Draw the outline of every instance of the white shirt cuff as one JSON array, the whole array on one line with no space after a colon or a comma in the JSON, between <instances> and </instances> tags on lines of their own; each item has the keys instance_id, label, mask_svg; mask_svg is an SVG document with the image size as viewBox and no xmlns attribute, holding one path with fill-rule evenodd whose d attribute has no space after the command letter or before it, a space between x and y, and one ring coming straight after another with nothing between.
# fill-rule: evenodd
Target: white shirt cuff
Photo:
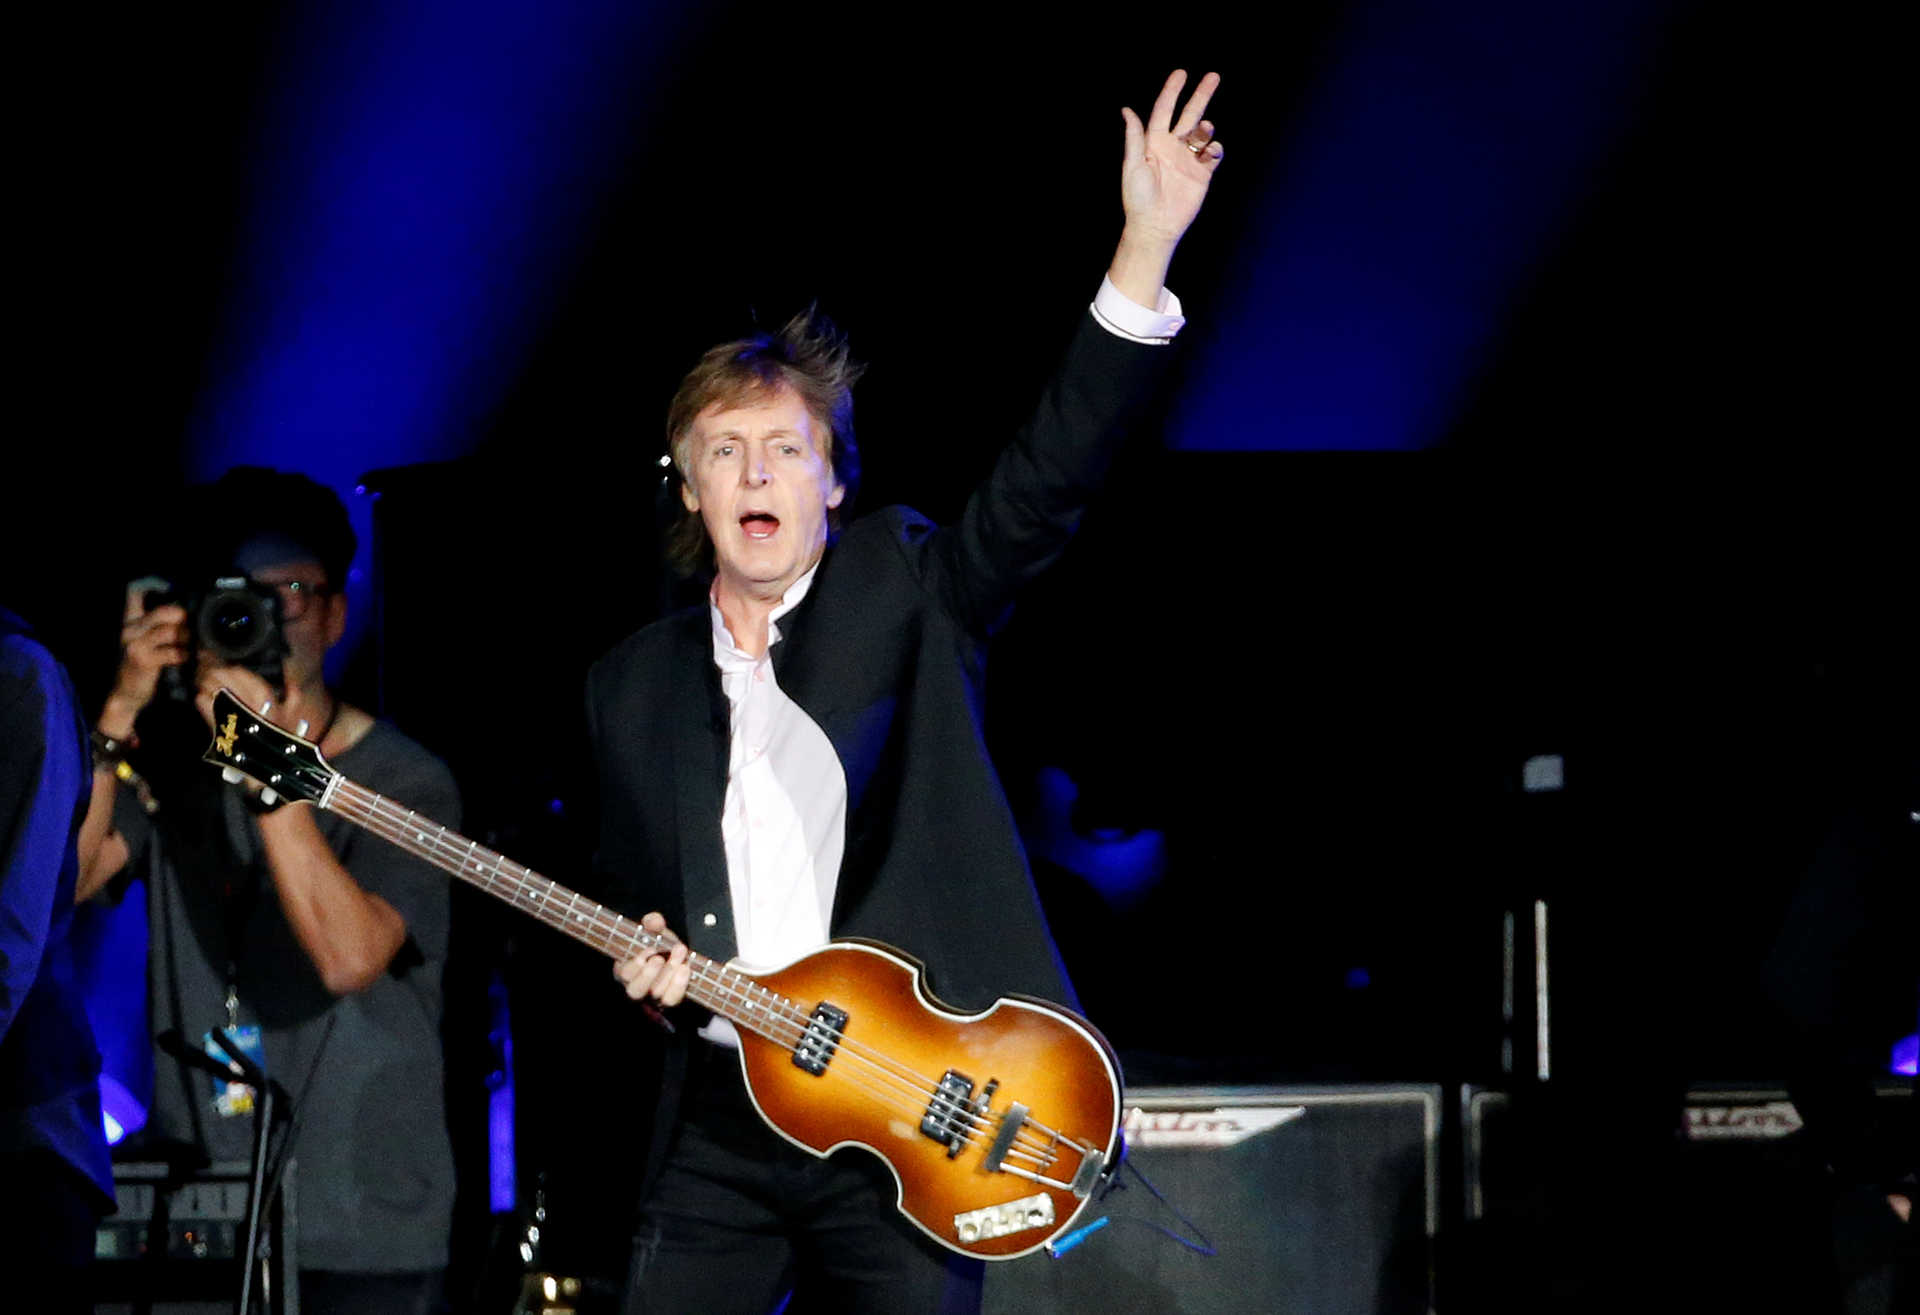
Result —
<instances>
[{"instance_id":1,"label":"white shirt cuff","mask_svg":"<svg viewBox=\"0 0 1920 1315\"><path fill-rule=\"evenodd\" d=\"M1152 345L1166 345L1185 324L1178 298L1164 287L1160 290L1157 308L1150 309L1137 303L1113 285L1109 277L1104 277L1091 309L1096 320L1111 333L1131 341Z\"/></svg>"}]
</instances>

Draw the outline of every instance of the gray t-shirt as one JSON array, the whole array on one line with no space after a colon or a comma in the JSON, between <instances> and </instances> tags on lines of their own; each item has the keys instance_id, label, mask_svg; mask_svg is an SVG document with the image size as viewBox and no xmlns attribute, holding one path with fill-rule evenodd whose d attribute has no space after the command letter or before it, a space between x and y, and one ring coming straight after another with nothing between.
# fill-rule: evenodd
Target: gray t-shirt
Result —
<instances>
[{"instance_id":1,"label":"gray t-shirt","mask_svg":"<svg viewBox=\"0 0 1920 1315\"><path fill-rule=\"evenodd\" d=\"M160 810L160 845L141 850L153 830L135 807L118 810L149 876L151 1025L156 1033L177 1027L193 1045L228 1021L226 998L231 974L240 1027L258 1026L266 1071L291 1095L296 1128L297 1258L301 1267L368 1273L423 1270L445 1266L455 1182L444 1107L440 1024L449 917L449 880L435 868L333 813L317 814L322 834L358 884L392 904L405 920L409 938L384 976L362 992L338 998L328 992L287 921L239 789L201 789L193 780ZM358 743L329 761L343 776L451 828L460 825L458 792L446 766L387 722L378 722ZM213 1160L245 1160L251 1154L251 1117L217 1112L213 1077L158 1054L151 1131L199 1144Z\"/></svg>"}]
</instances>

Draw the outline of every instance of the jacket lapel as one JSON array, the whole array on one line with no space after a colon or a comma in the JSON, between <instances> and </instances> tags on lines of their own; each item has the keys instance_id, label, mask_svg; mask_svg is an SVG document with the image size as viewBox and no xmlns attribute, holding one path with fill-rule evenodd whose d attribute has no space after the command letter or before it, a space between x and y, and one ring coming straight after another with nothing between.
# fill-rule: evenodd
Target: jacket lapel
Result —
<instances>
[{"instance_id":1,"label":"jacket lapel","mask_svg":"<svg viewBox=\"0 0 1920 1315\"><path fill-rule=\"evenodd\" d=\"M736 955L737 947L721 829L729 742L728 713L711 652L711 633L705 608L695 609L678 632L672 672L673 768L680 869L688 927L675 929L704 954L724 962Z\"/></svg>"}]
</instances>

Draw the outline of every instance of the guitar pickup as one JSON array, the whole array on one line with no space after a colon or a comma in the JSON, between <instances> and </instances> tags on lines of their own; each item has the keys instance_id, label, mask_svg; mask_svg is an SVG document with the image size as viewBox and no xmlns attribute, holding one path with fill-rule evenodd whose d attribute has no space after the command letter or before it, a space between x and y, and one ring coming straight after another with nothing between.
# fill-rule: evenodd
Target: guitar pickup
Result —
<instances>
[{"instance_id":1,"label":"guitar pickup","mask_svg":"<svg viewBox=\"0 0 1920 1315\"><path fill-rule=\"evenodd\" d=\"M810 1019L792 1054L792 1063L815 1076L823 1075L836 1050L850 1016L847 1011L823 1002L813 1008Z\"/></svg>"},{"instance_id":2,"label":"guitar pickup","mask_svg":"<svg viewBox=\"0 0 1920 1315\"><path fill-rule=\"evenodd\" d=\"M948 1159L956 1157L965 1145L973 1112L972 1101L974 1086L972 1079L950 1068L943 1076L922 1118L919 1129L922 1134L947 1147Z\"/></svg>"}]
</instances>

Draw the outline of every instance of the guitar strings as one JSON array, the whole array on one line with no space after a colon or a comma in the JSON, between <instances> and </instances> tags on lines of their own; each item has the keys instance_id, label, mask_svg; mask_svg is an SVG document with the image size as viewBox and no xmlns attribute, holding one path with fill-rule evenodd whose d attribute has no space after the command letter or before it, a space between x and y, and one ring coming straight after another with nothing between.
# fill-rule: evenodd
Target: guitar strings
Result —
<instances>
[{"instance_id":1,"label":"guitar strings","mask_svg":"<svg viewBox=\"0 0 1920 1315\"><path fill-rule=\"evenodd\" d=\"M366 799L354 799L369 816L369 829L393 841L407 841L410 833L441 867L483 885L497 896L499 883L509 883L511 904L544 912L569 934L620 959L619 942L630 955L641 943L658 944L658 937L590 900L591 915L579 909L581 896L489 849L493 868L473 858L481 851L479 841L468 841L465 851L448 841L455 833L360 787L354 787ZM758 1013L776 1032L747 1023L748 1030L788 1049L798 1045L813 1021L790 1001L752 978L695 954L693 969L705 984L741 1007L758 995ZM936 1086L884 1053L862 1054L867 1047L836 1029L825 1029L845 1050L850 1064L859 1060L915 1102L909 1109L887 1105L882 1091L841 1068L840 1079L869 1094L890 1112L918 1117L921 1101L940 1096ZM1056 1134L1049 1143L1016 1134L1005 1155L1047 1168L1059 1161L1054 1149L1062 1139L1085 1156L1085 1146ZM982 1117L970 1107L947 1101L948 1124L967 1127L957 1140L971 1147L983 1129ZM553 894L566 892L566 908L558 911ZM523 904L518 896L528 890L535 894L533 904ZM1021 1126L1053 1133L1037 1120ZM798 1033L779 1035L780 1023ZM521 873L506 872L510 865Z\"/></svg>"},{"instance_id":2,"label":"guitar strings","mask_svg":"<svg viewBox=\"0 0 1920 1315\"><path fill-rule=\"evenodd\" d=\"M332 807L346 815L339 802L351 803L365 818L354 818L382 837L401 844L413 838L439 866L496 894L495 884L505 881L513 892L506 902L556 915L551 895L566 888L467 839L465 849L449 841L456 834L438 823L427 822L379 794L339 776ZM831 1027L815 1028L815 1020L795 1003L746 975L690 950L690 968L709 992L744 1007L751 996L762 997L758 1006L768 1023L798 1029L790 1038L747 1025L750 1030L785 1048L796 1048L811 1030L834 1040L837 1052L863 1062L878 1075L915 1100L914 1107L888 1109L918 1117L918 1102L925 1096L939 1104L940 1089L931 1079ZM626 953L667 942L591 900L591 914L578 910L579 893L566 890L570 902L555 925L612 957L622 957L617 946L623 942ZM1006 1153L1046 1167L1058 1162L1053 1148L1062 1140L1085 1155L1085 1146L1030 1119L1022 1126L1054 1134L1050 1143L1016 1135ZM984 1117L970 1105L947 1100L944 1110L963 1144L970 1145L1004 1117L990 1112ZM876 1099L885 1100L879 1090L846 1074L844 1078ZM474 857L482 852L495 860L490 869ZM532 904L521 902L518 894L530 891L536 896Z\"/></svg>"},{"instance_id":3,"label":"guitar strings","mask_svg":"<svg viewBox=\"0 0 1920 1315\"><path fill-rule=\"evenodd\" d=\"M448 840L454 833L437 823L423 823L416 814L356 785L354 802L367 814L369 828L387 839L404 842L411 835L443 867L471 881L483 876L490 891L498 879L510 880L515 894L508 902L520 905L519 892L533 890L540 910L554 916L553 892L566 889L497 854L491 870L473 857L482 847L470 839L464 851ZM800 1029L789 1038L748 1025L749 1029L788 1049L798 1045L814 1021L790 1001L746 975L721 967L705 956L694 955L694 969L708 986L719 980L728 999L744 1003L750 994L764 997L758 1008L769 1023ZM614 957L621 957L612 942L622 939L629 954L643 942L654 946L661 939L593 902L591 915L578 910L578 893L567 891L569 901L557 926ZM918 1102L929 1095L938 1103L938 1087L885 1054L861 1054L867 1048L834 1029L827 1029L854 1059L859 1059L916 1101L911 1108L889 1107L889 1112L918 1116ZM1047 1168L1058 1161L1052 1144L1016 1137L1007 1154ZM984 1125L976 1110L949 1100L945 1107L951 1124L966 1123L969 1132L958 1134L963 1144L972 1145ZM844 1073L842 1078L881 1100L879 1090ZM504 869L509 865L522 869L518 877ZM1067 1138L1083 1155L1085 1148ZM964 1112L964 1121L952 1116Z\"/></svg>"},{"instance_id":4,"label":"guitar strings","mask_svg":"<svg viewBox=\"0 0 1920 1315\"><path fill-rule=\"evenodd\" d=\"M455 833L328 769L292 760L286 767L305 782L316 804L326 797L328 782L334 782L334 799L353 806L360 816L331 801L328 805L390 841L409 848L409 833L435 864L499 896L498 883L509 882L509 903L553 916L552 894L563 890L569 897L561 922L552 924L613 957L621 957L618 945L623 941L626 953L665 941L591 900L592 915L578 912L580 895ZM754 996L768 1025L800 1029L791 1038L746 1023L748 1029L789 1050L798 1047L812 1031L833 1041L836 1053L861 1062L915 1102L905 1109L886 1105L883 1091L841 1069L836 1076L882 1103L889 1112L918 1117L920 1100L929 1098L929 1109L938 1106L960 1143L971 1146L986 1129L1003 1118L943 1096L940 1086L885 1053L871 1049L834 1027L823 1027L796 1004L746 975L691 951L690 968L706 989L740 1008ZM1028 1118L1010 1142L1003 1155L1030 1161L1043 1169L1057 1163L1055 1149L1063 1139L1084 1157L1088 1147ZM1051 1141L1036 1141L1023 1135L1030 1129L1051 1135ZM518 895L531 889L537 903L523 906ZM490 869L474 857L482 851L494 860ZM449 839L467 839L464 852ZM508 866L520 869L518 877L505 871Z\"/></svg>"}]
</instances>

